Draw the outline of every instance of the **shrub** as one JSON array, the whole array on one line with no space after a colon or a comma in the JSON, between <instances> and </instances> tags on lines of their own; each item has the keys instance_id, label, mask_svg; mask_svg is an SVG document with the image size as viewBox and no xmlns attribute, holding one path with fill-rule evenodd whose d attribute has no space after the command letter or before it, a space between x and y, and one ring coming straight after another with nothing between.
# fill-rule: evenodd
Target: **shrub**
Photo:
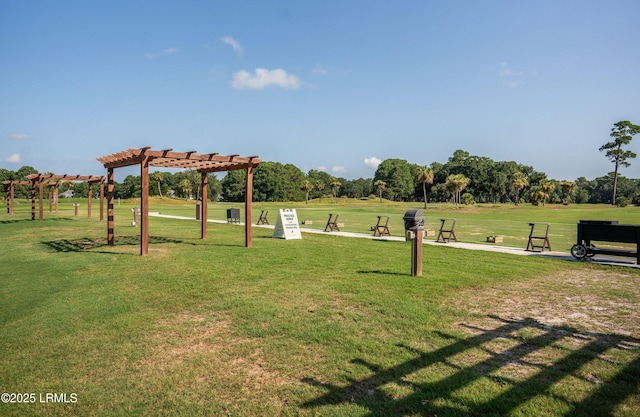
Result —
<instances>
[{"instance_id":1,"label":"shrub","mask_svg":"<svg viewBox=\"0 0 640 417\"><path fill-rule=\"evenodd\" d=\"M624 207L628 206L629 202L629 200L627 197L621 196L619 197L617 197L615 201L616 206L623 207Z\"/></svg>"},{"instance_id":2,"label":"shrub","mask_svg":"<svg viewBox=\"0 0 640 417\"><path fill-rule=\"evenodd\" d=\"M461 196L461 200L462 204L469 205L475 204L474 198L472 194L470 193L465 193Z\"/></svg>"}]
</instances>

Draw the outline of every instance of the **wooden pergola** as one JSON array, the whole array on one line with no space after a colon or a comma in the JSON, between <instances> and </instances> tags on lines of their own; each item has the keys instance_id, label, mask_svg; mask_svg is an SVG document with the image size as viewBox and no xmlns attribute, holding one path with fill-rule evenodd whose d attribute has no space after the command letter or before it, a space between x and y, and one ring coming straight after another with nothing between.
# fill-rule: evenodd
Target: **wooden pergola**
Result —
<instances>
[{"instance_id":1,"label":"wooden pergola","mask_svg":"<svg viewBox=\"0 0 640 417\"><path fill-rule=\"evenodd\" d=\"M143 256L148 254L148 245L149 239L148 220L149 170L150 166L169 168L194 169L201 174L202 195L203 195L201 211L201 239L207 239L207 197L208 179L207 174L213 172L222 172L242 169L246 170L245 201L245 247L252 247L251 221L253 169L259 165L261 161L257 156L243 157L236 155L223 156L216 153L200 154L195 151L185 152L173 152L172 149L154 150L146 147L137 149L130 149L110 155L96 158L107 170L107 237L108 245L114 246L114 169L127 166L140 165L141 189L140 225L141 238L140 253Z\"/></svg>"},{"instance_id":2,"label":"wooden pergola","mask_svg":"<svg viewBox=\"0 0 640 417\"><path fill-rule=\"evenodd\" d=\"M92 208L93 188L93 184L100 183L100 220L102 221L104 217L104 176L95 176L44 174L32 174L27 176L28 181L4 181L3 183L7 192L7 213L14 214L14 189L15 185L31 185L31 197L32 205L31 218L35 221L35 213L36 189L39 189L39 220L42 221L44 216L44 209L43 205L44 195L44 187L47 186L49 190L49 211L52 212L52 204L55 194L56 214L58 211L58 189L60 181L85 181L89 183L88 204L88 218L91 218Z\"/></svg>"}]
</instances>

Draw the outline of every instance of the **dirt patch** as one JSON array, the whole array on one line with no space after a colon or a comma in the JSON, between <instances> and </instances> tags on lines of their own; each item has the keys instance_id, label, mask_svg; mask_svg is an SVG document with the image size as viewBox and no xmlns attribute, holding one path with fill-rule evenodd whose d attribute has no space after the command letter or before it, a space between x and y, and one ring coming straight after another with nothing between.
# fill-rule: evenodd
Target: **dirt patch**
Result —
<instances>
[{"instance_id":1,"label":"dirt patch","mask_svg":"<svg viewBox=\"0 0 640 417\"><path fill-rule=\"evenodd\" d=\"M263 355L261 341L237 336L233 330L232 321L225 317L213 317L184 312L155 324L157 332L148 339L152 353L140 360L137 365L140 370L149 374L162 373L183 373L200 375L198 379L217 381L213 384L233 380L233 384L253 395L266 387L270 389L295 382L282 377L278 372L270 370Z\"/></svg>"},{"instance_id":2,"label":"dirt patch","mask_svg":"<svg viewBox=\"0 0 640 417\"><path fill-rule=\"evenodd\" d=\"M506 319L531 319L548 326L566 326L586 331L640 337L640 321L638 317L637 307L640 302L640 275L636 273L628 273L600 268L582 268L578 270L564 271L552 276L542 277L527 281L521 281L482 290L470 290L457 295L455 303L460 307L477 316L488 315L496 316Z\"/></svg>"},{"instance_id":3,"label":"dirt patch","mask_svg":"<svg viewBox=\"0 0 640 417\"><path fill-rule=\"evenodd\" d=\"M640 300L640 275L634 272L628 273L600 268L562 271L555 275L479 290L467 290L457 294L454 302L460 309L469 313L469 319L456 324L456 330L465 333L466 342L474 347L465 352L461 360L467 364L479 362L475 368L479 373L496 378L526 379L542 373L552 375L555 370L567 367L572 370L575 363L582 364L573 371L584 381L597 385L610 364L631 362L640 355L640 321L636 310Z\"/></svg>"}]
</instances>

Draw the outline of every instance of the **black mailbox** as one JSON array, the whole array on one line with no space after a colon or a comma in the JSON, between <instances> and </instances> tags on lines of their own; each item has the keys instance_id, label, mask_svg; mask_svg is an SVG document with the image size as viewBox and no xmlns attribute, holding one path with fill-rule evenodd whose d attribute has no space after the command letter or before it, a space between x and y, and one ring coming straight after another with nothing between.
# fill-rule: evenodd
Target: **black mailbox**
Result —
<instances>
[{"instance_id":1,"label":"black mailbox","mask_svg":"<svg viewBox=\"0 0 640 417\"><path fill-rule=\"evenodd\" d=\"M403 218L405 226L405 230L424 230L424 217L422 209L410 209L404 214Z\"/></svg>"}]
</instances>

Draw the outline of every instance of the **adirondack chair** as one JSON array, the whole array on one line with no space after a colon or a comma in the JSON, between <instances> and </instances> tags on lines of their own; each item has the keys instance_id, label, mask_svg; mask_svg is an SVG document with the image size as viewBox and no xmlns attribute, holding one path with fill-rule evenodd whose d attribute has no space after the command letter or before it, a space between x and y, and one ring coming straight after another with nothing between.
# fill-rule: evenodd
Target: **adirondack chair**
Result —
<instances>
[{"instance_id":1,"label":"adirondack chair","mask_svg":"<svg viewBox=\"0 0 640 417\"><path fill-rule=\"evenodd\" d=\"M389 221L390 217L386 215L386 221L382 225L382 220L383 216L377 216L378 220L376 225L372 228L374 232L373 236L378 236L382 237L382 236L386 235L390 236L390 232L388 226Z\"/></svg>"},{"instance_id":2,"label":"adirondack chair","mask_svg":"<svg viewBox=\"0 0 640 417\"><path fill-rule=\"evenodd\" d=\"M340 229L338 225L338 219L339 215L337 213L333 219L333 214L329 214L329 218L326 225L324 230L325 232L329 231L331 232L335 230L340 231Z\"/></svg>"}]
</instances>

